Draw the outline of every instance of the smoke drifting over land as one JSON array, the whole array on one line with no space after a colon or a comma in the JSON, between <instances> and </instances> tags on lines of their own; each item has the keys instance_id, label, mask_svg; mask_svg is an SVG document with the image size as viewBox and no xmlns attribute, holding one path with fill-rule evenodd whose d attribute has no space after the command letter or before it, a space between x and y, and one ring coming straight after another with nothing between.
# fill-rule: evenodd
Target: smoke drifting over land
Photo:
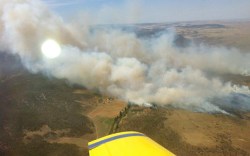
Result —
<instances>
[{"instance_id":1,"label":"smoke drifting over land","mask_svg":"<svg viewBox=\"0 0 250 156\"><path fill-rule=\"evenodd\" d=\"M234 104L230 100L226 101L221 99L232 98L237 94L243 94L241 104L245 110L250 110L250 92L248 87L244 86L234 86L229 82L223 82L214 76L207 76L209 72L218 73L245 74L250 75L250 54L243 54L238 51L233 49L204 47L191 45L185 49L176 47L173 42L175 34L171 32L162 33L159 37L148 39L143 39L136 37L135 33L130 33L115 29L97 29L90 31L86 26L75 23L68 24L63 22L61 18L53 14L41 1L32 0L1 0L0 5L0 48L4 51L14 54L18 54L21 58L25 66L32 72L41 72L57 78L64 78L68 80L72 83L83 85L89 89L97 89L101 92L140 104L147 103L154 103L162 105L171 105L175 107L185 108L197 111L220 112L226 113L221 108L221 104L230 106ZM57 40L62 45L62 53L57 59L48 59L43 56L40 49L43 42L49 38ZM215 98L221 98L214 103ZM219 100L224 102L218 104Z\"/></svg>"}]
</instances>

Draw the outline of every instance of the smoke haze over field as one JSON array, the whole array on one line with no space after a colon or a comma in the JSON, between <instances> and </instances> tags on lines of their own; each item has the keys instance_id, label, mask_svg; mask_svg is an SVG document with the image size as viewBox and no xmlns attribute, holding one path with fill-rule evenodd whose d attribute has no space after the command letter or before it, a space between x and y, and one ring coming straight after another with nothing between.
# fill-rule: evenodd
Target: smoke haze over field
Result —
<instances>
[{"instance_id":1,"label":"smoke haze over field","mask_svg":"<svg viewBox=\"0 0 250 156\"><path fill-rule=\"evenodd\" d=\"M190 0L186 1L180 0L173 0L175 1L166 0L99 0L43 0L52 10L59 14L66 19L71 19L76 13L80 15L85 17L84 20L88 19L93 22L98 24L121 23L155 23L183 21L210 20L240 19L250 19L250 13L249 9L250 5L250 0Z\"/></svg>"},{"instance_id":2,"label":"smoke haze over field","mask_svg":"<svg viewBox=\"0 0 250 156\"><path fill-rule=\"evenodd\" d=\"M90 89L97 89L101 92L140 104L147 103L154 103L162 105L171 105L175 107L185 108L197 111L220 112L226 113L221 108L221 103L228 106L233 105L232 100L226 101L222 99L235 97L235 94L246 95L240 96L244 110L250 110L250 92L248 87L244 86L237 86L233 85L229 82L223 82L214 76L207 76L209 72L221 74L229 73L250 75L250 53L241 53L235 49L199 46L191 45L185 49L174 46L174 39L175 35L173 31L168 31L157 37L149 39L143 39L139 38L133 33L125 32L118 29L96 29L90 32L87 26L89 24L82 25L85 19L79 19L79 23L65 23L63 19L53 14L41 1L33 0L1 0L0 5L0 49L6 52L19 55L25 67L34 73L40 72L58 78L64 78L73 83L82 85ZM52 59L48 59L43 56L40 49L42 44L45 40L50 38L54 39L60 43L62 48L62 53L58 58ZM219 104L212 99L221 98Z\"/></svg>"}]
</instances>

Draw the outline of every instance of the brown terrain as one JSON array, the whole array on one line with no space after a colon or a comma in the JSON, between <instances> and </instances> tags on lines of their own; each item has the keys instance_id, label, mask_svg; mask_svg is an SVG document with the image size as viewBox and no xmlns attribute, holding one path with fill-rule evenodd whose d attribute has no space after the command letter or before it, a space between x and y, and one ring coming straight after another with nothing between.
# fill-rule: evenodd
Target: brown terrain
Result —
<instances>
[{"instance_id":1,"label":"brown terrain","mask_svg":"<svg viewBox=\"0 0 250 156\"><path fill-rule=\"evenodd\" d=\"M112 133L122 131L134 130L144 133L171 151L178 155L250 155L250 137L247 136L250 134L250 113L244 112L238 112L241 114L233 115L202 113L179 109L167 108L148 108L136 106L130 106L127 111L122 110L120 114L116 118L115 123L112 127L110 132ZM176 33L183 35L186 39L191 39L195 42L213 46L224 46L228 48L236 48L243 52L250 52L250 22L229 22L213 21L211 22L195 22L190 24L196 26L184 27L176 27ZM226 81L230 81L235 84L250 86L250 77L248 76L232 75L226 74L221 76L221 78Z\"/></svg>"},{"instance_id":2,"label":"brown terrain","mask_svg":"<svg viewBox=\"0 0 250 156\"><path fill-rule=\"evenodd\" d=\"M48 79L39 74L31 74L24 70L19 70L19 64L15 66L8 64L10 58L8 57L0 57L0 129L0 155L88 155L87 143L95 139L111 133L130 130L142 132L169 150L178 155L233 155L250 155L250 112L240 112L236 115L232 114L230 115L194 112L186 110L163 107L146 108L141 106L129 105L124 101L105 95L101 95L94 91L90 91L82 87L70 85L63 80ZM177 33L182 35L186 38L191 39L198 43L221 46L220 45L239 48L243 52L250 52L250 22L226 22L212 21L204 24L219 24L219 28L206 28L197 26L183 27L176 27ZM231 81L236 84L241 84L250 86L250 76L228 75L221 75L227 81ZM12 67L12 71L7 71L6 67ZM202 23L197 22L191 24L200 25Z\"/></svg>"},{"instance_id":3,"label":"brown terrain","mask_svg":"<svg viewBox=\"0 0 250 156\"><path fill-rule=\"evenodd\" d=\"M87 115L94 125L94 129L93 133L88 133L81 136L67 136L71 129L52 130L48 125L44 125L38 130L33 131L25 130L23 131L24 135L23 140L24 143L29 143L33 139L38 136L43 137L45 141L49 143L69 144L73 144L79 147L81 152L88 148L87 144L91 141L100 137L108 135L114 121L114 118L118 116L121 110L122 110L126 107L126 103L123 101L106 96L103 96L91 91L84 89L74 89L73 94L80 95L81 99L74 101L80 104L83 109L82 114Z\"/></svg>"},{"instance_id":4,"label":"brown terrain","mask_svg":"<svg viewBox=\"0 0 250 156\"><path fill-rule=\"evenodd\" d=\"M168 108L149 109L137 106L132 106L129 110L127 115L122 120L117 131L122 131L133 130L142 132L177 155L217 155L250 155L250 137L249 139L250 118L249 113L244 114L244 118L238 118L238 117L220 114L213 114L193 112L178 109Z\"/></svg>"},{"instance_id":5,"label":"brown terrain","mask_svg":"<svg viewBox=\"0 0 250 156\"><path fill-rule=\"evenodd\" d=\"M191 39L197 42L210 45L217 46L225 46L229 48L236 48L242 51L243 52L250 52L250 21L230 21L226 22L218 21L210 21L208 22L194 22L190 23L190 26L184 27L176 27L176 31L179 35L180 34L189 39ZM211 24L211 26L208 25Z\"/></svg>"}]
</instances>

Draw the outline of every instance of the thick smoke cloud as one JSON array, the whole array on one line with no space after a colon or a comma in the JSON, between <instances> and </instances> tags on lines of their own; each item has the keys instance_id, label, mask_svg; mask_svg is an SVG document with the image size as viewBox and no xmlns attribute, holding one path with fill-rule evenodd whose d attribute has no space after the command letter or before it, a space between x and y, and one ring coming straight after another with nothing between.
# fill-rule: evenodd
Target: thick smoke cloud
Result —
<instances>
[{"instance_id":1,"label":"thick smoke cloud","mask_svg":"<svg viewBox=\"0 0 250 156\"><path fill-rule=\"evenodd\" d=\"M227 113L222 108L221 104L229 106L233 104L232 100L222 100L226 98L234 98L237 94L245 96L237 96L237 98L243 97L243 106L241 108L249 109L250 102L249 98L250 92L248 87L244 86L237 86L233 85L229 82L223 82L215 76L208 76L208 72L223 74L225 73L250 75L250 54L243 54L234 49L230 49L214 47L196 46L192 45L184 49L174 46L174 33L164 33L158 37L147 39L138 38L134 33L130 33L115 29L100 29L90 30L85 26L76 23L66 24L63 19L53 14L42 2L35 0L1 0L0 5L0 48L7 52L19 55L27 69L35 73L40 72L58 78L65 78L71 83L83 85L89 89L98 90L105 94L109 94L116 97L139 104L148 103L155 103L161 105L166 105L198 111L217 112ZM62 53L57 59L46 59L41 53L40 46L48 37L56 40L62 45ZM215 101L216 98L220 100Z\"/></svg>"}]
</instances>

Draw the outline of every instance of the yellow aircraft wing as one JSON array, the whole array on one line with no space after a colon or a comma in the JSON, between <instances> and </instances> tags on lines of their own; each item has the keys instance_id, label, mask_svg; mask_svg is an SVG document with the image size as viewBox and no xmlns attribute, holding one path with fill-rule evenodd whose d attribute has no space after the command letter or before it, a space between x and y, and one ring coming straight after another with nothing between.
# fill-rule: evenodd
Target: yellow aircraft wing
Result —
<instances>
[{"instance_id":1,"label":"yellow aircraft wing","mask_svg":"<svg viewBox=\"0 0 250 156\"><path fill-rule=\"evenodd\" d=\"M88 143L89 151L90 156L173 156L175 155L151 139L144 135L144 134L132 131L128 131L130 132L123 132L110 135L101 138L90 142Z\"/></svg>"}]
</instances>

